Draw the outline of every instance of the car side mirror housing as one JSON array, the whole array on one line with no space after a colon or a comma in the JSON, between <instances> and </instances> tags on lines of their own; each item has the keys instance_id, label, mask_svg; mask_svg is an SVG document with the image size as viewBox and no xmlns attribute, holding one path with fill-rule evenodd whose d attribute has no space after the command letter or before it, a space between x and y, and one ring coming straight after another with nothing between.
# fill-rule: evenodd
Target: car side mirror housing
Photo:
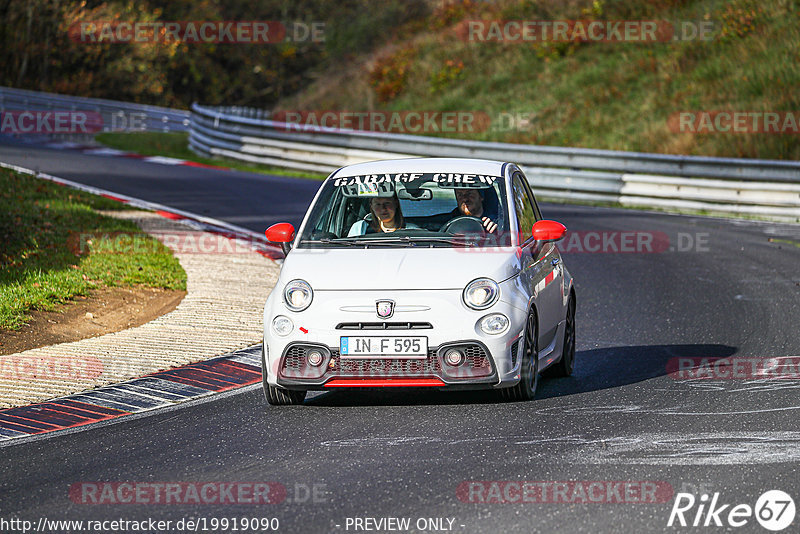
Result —
<instances>
[{"instance_id":1,"label":"car side mirror housing","mask_svg":"<svg viewBox=\"0 0 800 534\"><path fill-rule=\"evenodd\" d=\"M278 223L271 226L265 231L265 235L268 241L275 243L280 243L284 255L288 254L288 253L291 248L291 243L294 239L295 234L295 230L292 224L288 223Z\"/></svg>"},{"instance_id":2,"label":"car side mirror housing","mask_svg":"<svg viewBox=\"0 0 800 534\"><path fill-rule=\"evenodd\" d=\"M556 221L548 220L540 220L535 223L532 229L532 234L535 240L542 243L555 242L563 238L567 229L564 225Z\"/></svg>"}]
</instances>

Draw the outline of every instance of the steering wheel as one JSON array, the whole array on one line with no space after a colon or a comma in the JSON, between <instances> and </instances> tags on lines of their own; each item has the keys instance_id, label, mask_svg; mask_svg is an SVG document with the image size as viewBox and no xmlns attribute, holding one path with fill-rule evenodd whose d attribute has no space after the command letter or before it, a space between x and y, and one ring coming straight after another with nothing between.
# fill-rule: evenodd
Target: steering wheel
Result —
<instances>
[{"instance_id":1,"label":"steering wheel","mask_svg":"<svg viewBox=\"0 0 800 534\"><path fill-rule=\"evenodd\" d=\"M479 218L471 216L459 216L452 219L443 225L439 231L462 235L465 234L476 234L485 235L485 229L482 222Z\"/></svg>"}]
</instances>

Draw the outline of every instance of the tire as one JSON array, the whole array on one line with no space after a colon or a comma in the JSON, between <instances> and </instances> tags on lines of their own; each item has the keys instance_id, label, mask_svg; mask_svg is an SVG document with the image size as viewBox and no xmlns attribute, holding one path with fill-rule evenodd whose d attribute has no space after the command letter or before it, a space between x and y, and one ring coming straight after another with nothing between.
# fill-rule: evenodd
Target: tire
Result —
<instances>
[{"instance_id":1,"label":"tire","mask_svg":"<svg viewBox=\"0 0 800 534\"><path fill-rule=\"evenodd\" d=\"M267 366L262 344L262 381L264 393L267 401L270 405L280 406L289 405L301 405L305 399L307 392L303 390L290 390L270 385L267 381L267 374L265 371Z\"/></svg>"},{"instance_id":2,"label":"tire","mask_svg":"<svg viewBox=\"0 0 800 534\"><path fill-rule=\"evenodd\" d=\"M566 322L562 355L558 362L546 369L542 374L547 377L567 377L571 375L574 369L576 336L575 335L575 300L571 297L567 309Z\"/></svg>"},{"instance_id":3,"label":"tire","mask_svg":"<svg viewBox=\"0 0 800 534\"><path fill-rule=\"evenodd\" d=\"M532 312L528 317L524 335L524 351L521 364L521 375L519 383L513 387L501 389L501 393L504 399L508 401L526 401L531 400L535 397L539 379L538 362L538 354L537 339L538 335L535 316Z\"/></svg>"},{"instance_id":4,"label":"tire","mask_svg":"<svg viewBox=\"0 0 800 534\"><path fill-rule=\"evenodd\" d=\"M273 386L266 384L265 393L267 400L270 405L280 406L289 405L301 405L305 399L307 392L302 390L290 390Z\"/></svg>"}]
</instances>

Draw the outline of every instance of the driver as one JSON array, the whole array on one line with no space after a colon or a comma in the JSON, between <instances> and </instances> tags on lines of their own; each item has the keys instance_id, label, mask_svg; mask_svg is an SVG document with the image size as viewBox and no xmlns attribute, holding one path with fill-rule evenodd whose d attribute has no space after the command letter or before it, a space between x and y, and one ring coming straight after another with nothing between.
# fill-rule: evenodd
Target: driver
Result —
<instances>
[{"instance_id":1,"label":"driver","mask_svg":"<svg viewBox=\"0 0 800 534\"><path fill-rule=\"evenodd\" d=\"M359 236L374 233L389 233L401 229L414 229L419 227L413 223L407 222L404 218L398 197L395 192L391 197L375 197L371 198L369 204L371 217L355 222L350 229L348 233L348 237Z\"/></svg>"},{"instance_id":2,"label":"driver","mask_svg":"<svg viewBox=\"0 0 800 534\"><path fill-rule=\"evenodd\" d=\"M450 214L452 217L467 216L475 217L479 219L487 233L494 233L498 226L495 220L498 218L496 213L491 213L488 205L484 207L484 194L482 190L474 188L457 188L455 191L457 206Z\"/></svg>"}]
</instances>

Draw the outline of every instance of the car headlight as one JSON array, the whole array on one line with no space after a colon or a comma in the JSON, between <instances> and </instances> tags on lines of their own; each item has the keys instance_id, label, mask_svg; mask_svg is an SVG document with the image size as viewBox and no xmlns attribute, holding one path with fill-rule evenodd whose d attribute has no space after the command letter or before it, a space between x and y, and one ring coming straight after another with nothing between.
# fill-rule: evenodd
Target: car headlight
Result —
<instances>
[{"instance_id":1,"label":"car headlight","mask_svg":"<svg viewBox=\"0 0 800 534\"><path fill-rule=\"evenodd\" d=\"M272 326L274 331L281 336L285 336L291 333L294 327L293 323L289 317L279 315L274 318L272 322Z\"/></svg>"},{"instance_id":2,"label":"car headlight","mask_svg":"<svg viewBox=\"0 0 800 534\"><path fill-rule=\"evenodd\" d=\"M479 310L485 309L490 307L499 299L499 288L496 282L488 278L479 278L469 283L464 290L462 297L465 304L472 309Z\"/></svg>"},{"instance_id":3,"label":"car headlight","mask_svg":"<svg viewBox=\"0 0 800 534\"><path fill-rule=\"evenodd\" d=\"M484 317L479 321L479 326L482 332L491 335L496 335L504 333L509 328L509 319L503 314L495 313L497 314L491 314Z\"/></svg>"},{"instance_id":4,"label":"car headlight","mask_svg":"<svg viewBox=\"0 0 800 534\"><path fill-rule=\"evenodd\" d=\"M308 308L312 301L313 297L313 292L309 284L302 279L293 280L286 284L283 294L283 299L286 306L292 311L299 312Z\"/></svg>"}]
</instances>

